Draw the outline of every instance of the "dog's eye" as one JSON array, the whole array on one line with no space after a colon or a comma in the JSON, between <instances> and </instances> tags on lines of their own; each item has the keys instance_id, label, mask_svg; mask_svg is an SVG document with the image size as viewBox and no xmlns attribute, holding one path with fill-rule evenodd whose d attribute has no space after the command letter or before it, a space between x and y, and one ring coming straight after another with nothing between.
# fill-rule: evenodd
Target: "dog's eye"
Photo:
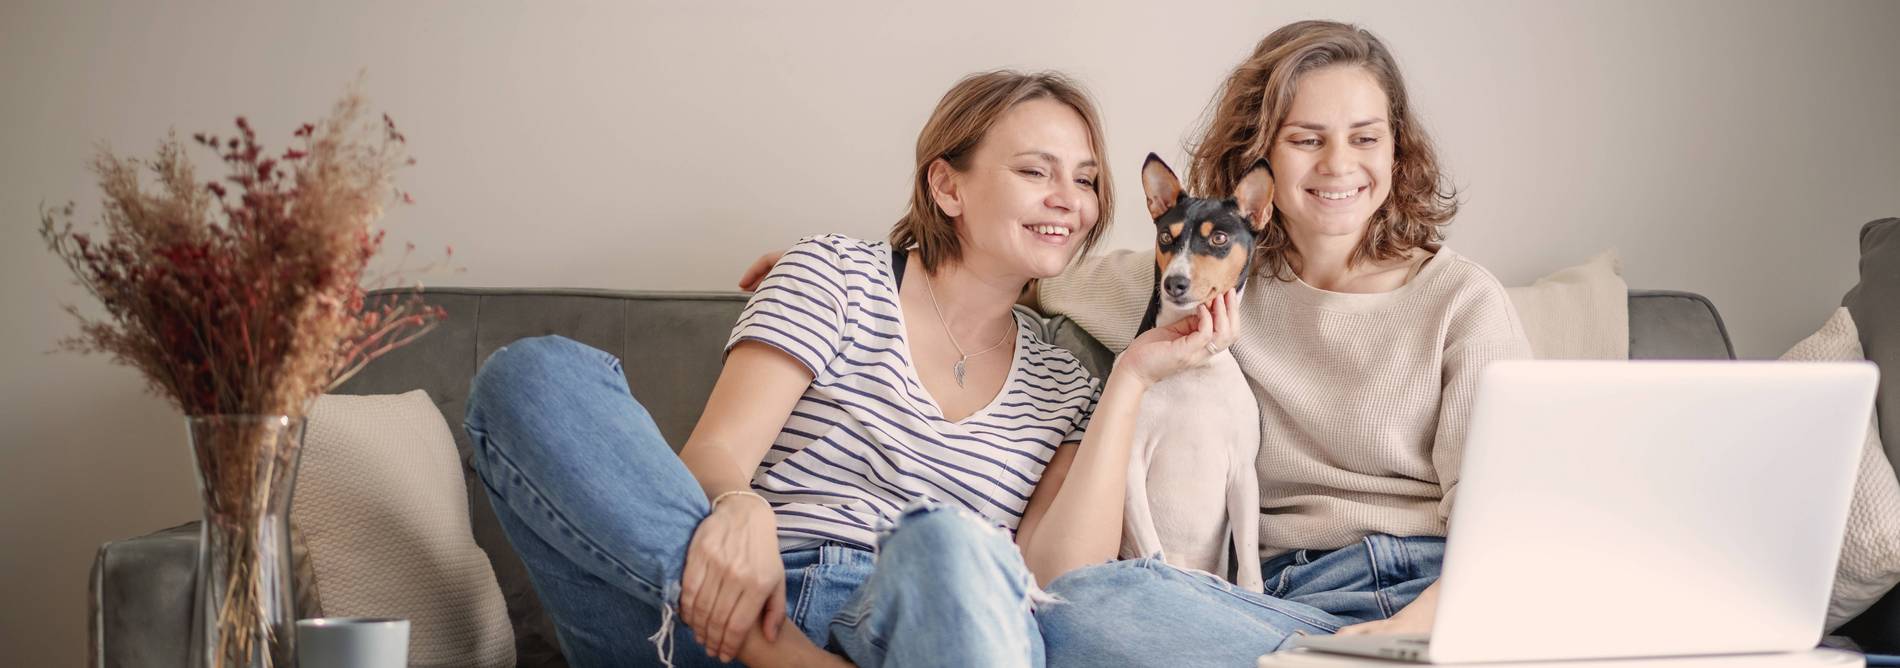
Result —
<instances>
[{"instance_id":1,"label":"dog's eye","mask_svg":"<svg viewBox=\"0 0 1900 668\"><path fill-rule=\"evenodd\" d=\"M1166 245L1171 243L1173 239L1170 233L1164 232L1159 235L1159 243L1162 245Z\"/></svg>"},{"instance_id":2,"label":"dog's eye","mask_svg":"<svg viewBox=\"0 0 1900 668\"><path fill-rule=\"evenodd\" d=\"M1216 231L1210 238L1210 242L1214 245L1219 246L1225 246L1229 241L1228 233Z\"/></svg>"}]
</instances>

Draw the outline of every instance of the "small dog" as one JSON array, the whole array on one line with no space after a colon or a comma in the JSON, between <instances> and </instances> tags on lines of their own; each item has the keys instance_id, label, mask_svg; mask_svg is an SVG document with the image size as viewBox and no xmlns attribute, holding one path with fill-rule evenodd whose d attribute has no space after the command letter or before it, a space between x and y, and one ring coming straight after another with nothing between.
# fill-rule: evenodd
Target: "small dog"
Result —
<instances>
[{"instance_id":1,"label":"small dog","mask_svg":"<svg viewBox=\"0 0 1900 668\"><path fill-rule=\"evenodd\" d=\"M1256 593L1263 589L1258 547L1259 493L1255 463L1260 443L1258 409L1248 382L1230 351L1221 351L1202 365L1183 370L1150 388L1141 402L1130 464L1121 557L1159 557L1171 565L1214 573ZM1256 165L1241 181L1231 199L1184 197L1178 178L1157 155L1149 154L1141 173L1148 209L1157 227L1155 291L1139 331L1171 324L1232 288L1242 289L1251 270L1253 244L1271 214L1273 184L1265 161Z\"/></svg>"}]
</instances>

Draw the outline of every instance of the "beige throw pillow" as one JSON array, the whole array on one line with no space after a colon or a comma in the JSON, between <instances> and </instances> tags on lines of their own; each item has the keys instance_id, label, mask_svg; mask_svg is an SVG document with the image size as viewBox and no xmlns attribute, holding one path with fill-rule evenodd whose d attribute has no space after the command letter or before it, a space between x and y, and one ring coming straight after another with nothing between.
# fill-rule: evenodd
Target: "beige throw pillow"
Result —
<instances>
[{"instance_id":1,"label":"beige throw pillow","mask_svg":"<svg viewBox=\"0 0 1900 668\"><path fill-rule=\"evenodd\" d=\"M1536 359L1627 359L1629 346L1628 287L1620 275L1621 267L1615 251L1609 249L1580 265L1566 268L1539 279L1529 286L1507 288L1507 294L1518 312Z\"/></svg>"},{"instance_id":2,"label":"beige throw pillow","mask_svg":"<svg viewBox=\"0 0 1900 668\"><path fill-rule=\"evenodd\" d=\"M503 668L514 666L514 639L502 595L486 555L473 541L461 463L442 414L422 389L399 395L323 395L311 410L292 513L308 546L325 616L401 617L411 620L409 666Z\"/></svg>"},{"instance_id":3,"label":"beige throw pillow","mask_svg":"<svg viewBox=\"0 0 1900 668\"><path fill-rule=\"evenodd\" d=\"M1826 629L1831 632L1868 609L1900 581L1900 486L1879 439L1878 427L1871 425L1863 450L1848 519L1845 538L1828 610ZM1795 345L1780 359L1795 361L1848 361L1864 359L1858 333L1848 309L1840 307L1819 331Z\"/></svg>"}]
</instances>

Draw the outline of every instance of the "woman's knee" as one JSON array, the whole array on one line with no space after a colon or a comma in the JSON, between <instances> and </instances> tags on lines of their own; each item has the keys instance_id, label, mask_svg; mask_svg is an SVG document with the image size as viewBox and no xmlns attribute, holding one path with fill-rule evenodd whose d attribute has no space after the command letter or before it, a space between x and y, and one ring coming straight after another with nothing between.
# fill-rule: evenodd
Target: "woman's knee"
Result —
<instances>
[{"instance_id":1,"label":"woman's knee","mask_svg":"<svg viewBox=\"0 0 1900 668\"><path fill-rule=\"evenodd\" d=\"M1011 545L1007 530L963 509L935 503L914 506L902 512L880 539L879 554L885 554L894 551L912 551L935 552L966 549L988 549Z\"/></svg>"},{"instance_id":2,"label":"woman's knee","mask_svg":"<svg viewBox=\"0 0 1900 668\"><path fill-rule=\"evenodd\" d=\"M1062 600L1077 603L1125 599L1131 592L1147 590L1166 579L1163 573L1138 559L1114 561L1078 568L1060 576L1049 583L1048 589L1051 594Z\"/></svg>"},{"instance_id":3,"label":"woman's knee","mask_svg":"<svg viewBox=\"0 0 1900 668\"><path fill-rule=\"evenodd\" d=\"M463 425L477 451L485 455L490 448L518 443L536 443L547 440L548 431L566 428L607 411L627 411L630 397L617 357L560 335L546 335L515 340L495 350L485 361L472 381L465 407ZM641 411L636 402L631 410Z\"/></svg>"},{"instance_id":4,"label":"woman's knee","mask_svg":"<svg viewBox=\"0 0 1900 668\"><path fill-rule=\"evenodd\" d=\"M1018 571L1026 572L1007 531L962 509L933 504L913 508L903 513L879 541L878 556L881 567L902 569L919 580L940 579L952 583L975 577L1015 577Z\"/></svg>"},{"instance_id":5,"label":"woman's knee","mask_svg":"<svg viewBox=\"0 0 1900 668\"><path fill-rule=\"evenodd\" d=\"M519 339L504 345L489 355L478 370L471 384L467 409L470 416L495 405L520 405L524 399L542 395L569 383L590 371L610 368L616 376L621 374L620 361L611 354L559 335L545 335Z\"/></svg>"},{"instance_id":6,"label":"woman's knee","mask_svg":"<svg viewBox=\"0 0 1900 668\"><path fill-rule=\"evenodd\" d=\"M523 378L547 374L553 370L576 366L601 366L618 368L620 362L609 353L560 335L544 335L518 339L499 347L487 357L477 372L477 385L511 385Z\"/></svg>"}]
</instances>

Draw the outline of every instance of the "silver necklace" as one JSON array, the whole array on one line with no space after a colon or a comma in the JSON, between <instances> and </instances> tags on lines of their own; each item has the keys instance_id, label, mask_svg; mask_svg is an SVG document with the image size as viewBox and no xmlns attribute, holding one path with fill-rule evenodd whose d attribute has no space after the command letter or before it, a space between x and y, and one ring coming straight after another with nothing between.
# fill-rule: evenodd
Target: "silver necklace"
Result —
<instances>
[{"instance_id":1,"label":"silver necklace","mask_svg":"<svg viewBox=\"0 0 1900 668\"><path fill-rule=\"evenodd\" d=\"M990 352L996 349L1008 340L1010 332L1006 331L993 345L974 353L965 353L951 333L935 296L929 274L925 271L924 282L935 313L948 338L960 357L953 367L955 381L959 387L964 387L966 363L970 358Z\"/></svg>"}]
</instances>

